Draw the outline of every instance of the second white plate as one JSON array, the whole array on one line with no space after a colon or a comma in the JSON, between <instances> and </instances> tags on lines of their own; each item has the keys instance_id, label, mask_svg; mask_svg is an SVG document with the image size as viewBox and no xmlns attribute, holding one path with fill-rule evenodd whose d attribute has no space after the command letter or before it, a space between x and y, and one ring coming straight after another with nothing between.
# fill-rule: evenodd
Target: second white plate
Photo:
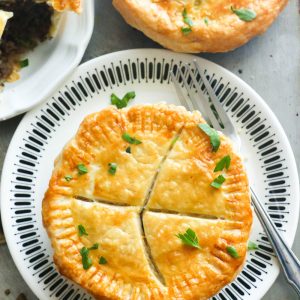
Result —
<instances>
[{"instance_id":1,"label":"second white plate","mask_svg":"<svg viewBox=\"0 0 300 300\"><path fill-rule=\"evenodd\" d=\"M57 34L52 40L44 42L26 56L29 60L29 66L21 70L21 78L17 81L13 83L7 83L4 89L0 94L0 121L13 117L29 110L43 101L52 93L56 86L66 79L66 78L80 62L83 56L91 37L94 25L94 0L85 1L80 15L70 12L64 13Z\"/></svg>"}]
</instances>

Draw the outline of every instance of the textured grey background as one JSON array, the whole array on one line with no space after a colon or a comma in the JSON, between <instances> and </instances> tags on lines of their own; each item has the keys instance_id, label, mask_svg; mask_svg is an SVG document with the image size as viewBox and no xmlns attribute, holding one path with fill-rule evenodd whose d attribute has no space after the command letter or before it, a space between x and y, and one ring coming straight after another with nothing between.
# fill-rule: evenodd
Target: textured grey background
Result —
<instances>
[{"instance_id":1,"label":"textured grey background","mask_svg":"<svg viewBox=\"0 0 300 300\"><path fill-rule=\"evenodd\" d=\"M291 0L284 11L270 29L262 36L256 38L246 45L232 52L224 54L206 54L202 56L223 66L236 74L254 88L265 100L277 116L287 134L293 149L299 169L300 155L300 118L298 114L300 110L300 29L299 6L298 0ZM83 62L100 55L120 50L139 48L160 47L141 33L129 27L112 7L111 0L96 0L96 14L94 34L83 60ZM0 299L6 300L15 299L36 299L19 274L11 258L6 245L0 245ZM0 171L11 138L22 117L17 117L0 124ZM281 274L275 283L263 299L268 300L288 300L299 299L285 282ZM293 249L300 258L300 232L299 225ZM10 295L5 295L6 289L10 289Z\"/></svg>"}]
</instances>

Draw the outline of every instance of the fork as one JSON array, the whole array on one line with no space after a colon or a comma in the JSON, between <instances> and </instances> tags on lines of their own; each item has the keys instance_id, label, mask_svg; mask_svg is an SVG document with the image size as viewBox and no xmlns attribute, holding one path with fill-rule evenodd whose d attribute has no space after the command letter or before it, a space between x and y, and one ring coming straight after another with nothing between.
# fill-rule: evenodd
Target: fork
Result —
<instances>
[{"instance_id":1,"label":"fork","mask_svg":"<svg viewBox=\"0 0 300 300\"><path fill-rule=\"evenodd\" d=\"M241 141L234 126L210 84L204 72L200 67L196 59L192 61L195 68L195 72L190 68L189 64L184 65L185 71L179 66L176 73L172 70L170 74L179 99L180 103L189 110L199 110L208 123L215 129L222 132L232 140L234 145L237 150L240 150L241 146ZM253 189L250 186L251 198L257 216L265 230L279 261L285 277L288 283L295 289L300 297L300 262L281 236L275 226ZM208 101L197 101L196 97L192 90L194 86L198 95L206 95L205 90L209 97ZM188 93L188 97L185 96L181 90L182 82ZM199 75L202 80L202 84L198 82ZM201 85L203 84L205 88L202 93Z\"/></svg>"}]
</instances>

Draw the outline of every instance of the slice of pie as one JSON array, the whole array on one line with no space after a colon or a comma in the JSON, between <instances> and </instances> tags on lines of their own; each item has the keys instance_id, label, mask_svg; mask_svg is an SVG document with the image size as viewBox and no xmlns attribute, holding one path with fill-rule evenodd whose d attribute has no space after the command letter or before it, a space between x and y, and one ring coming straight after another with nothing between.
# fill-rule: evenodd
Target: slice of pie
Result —
<instances>
[{"instance_id":1,"label":"slice of pie","mask_svg":"<svg viewBox=\"0 0 300 300\"><path fill-rule=\"evenodd\" d=\"M213 150L210 137L199 127L207 125L198 112L187 112L184 108L171 105L159 104L155 105L141 105L119 110L112 106L86 117L75 136L64 148L56 160L55 167L43 203L43 221L54 249L54 260L60 272L86 289L98 299L208 299L234 279L243 265L245 259L247 242L252 224L248 180L241 160L228 139L220 133L213 132L220 144L218 148ZM225 181L216 183L216 178L222 175Z\"/></svg>"},{"instance_id":2,"label":"slice of pie","mask_svg":"<svg viewBox=\"0 0 300 300\"><path fill-rule=\"evenodd\" d=\"M22 0L2 0L0 3L0 84L17 80L19 77L18 73L19 69L27 65L29 63L23 60L24 54L33 49L40 43L52 37L56 30L61 12L68 9L78 12L81 10L80 4L80 0L54 0L50 1Z\"/></svg>"}]
</instances>

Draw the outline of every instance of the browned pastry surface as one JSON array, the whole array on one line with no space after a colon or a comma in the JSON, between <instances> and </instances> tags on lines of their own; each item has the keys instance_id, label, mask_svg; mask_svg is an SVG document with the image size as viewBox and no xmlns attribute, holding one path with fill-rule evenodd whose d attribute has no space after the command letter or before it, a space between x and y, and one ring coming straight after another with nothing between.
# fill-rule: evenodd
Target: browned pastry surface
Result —
<instances>
[{"instance_id":1,"label":"browned pastry surface","mask_svg":"<svg viewBox=\"0 0 300 300\"><path fill-rule=\"evenodd\" d=\"M208 137L196 126L204 121L198 112L191 113L182 108L172 105L161 104L157 105L140 105L120 110L112 106L86 117L75 136L64 148L55 163L55 167L43 203L43 220L54 249L54 260L60 272L85 288L98 299L208 299L235 278L245 259L248 238L252 222L248 181L241 159L235 152L229 140L220 133L221 145L217 152L213 152ZM212 172L216 164L225 155L231 155L231 165L226 172L226 180L220 189L214 189L209 183L222 172ZM184 245L176 235L183 233L188 229L192 229L198 238L200 249ZM84 270L81 251L96 244L98 249L89 250L90 267ZM132 145L122 137L125 132L142 143ZM109 172L109 165L112 161L118 166L114 175ZM235 259L228 251L228 247L234 247L238 254ZM79 235L78 225L83 225L87 234ZM78 165L86 167L84 174L79 174ZM105 265L97 263L102 256L106 259Z\"/></svg>"}]
</instances>

